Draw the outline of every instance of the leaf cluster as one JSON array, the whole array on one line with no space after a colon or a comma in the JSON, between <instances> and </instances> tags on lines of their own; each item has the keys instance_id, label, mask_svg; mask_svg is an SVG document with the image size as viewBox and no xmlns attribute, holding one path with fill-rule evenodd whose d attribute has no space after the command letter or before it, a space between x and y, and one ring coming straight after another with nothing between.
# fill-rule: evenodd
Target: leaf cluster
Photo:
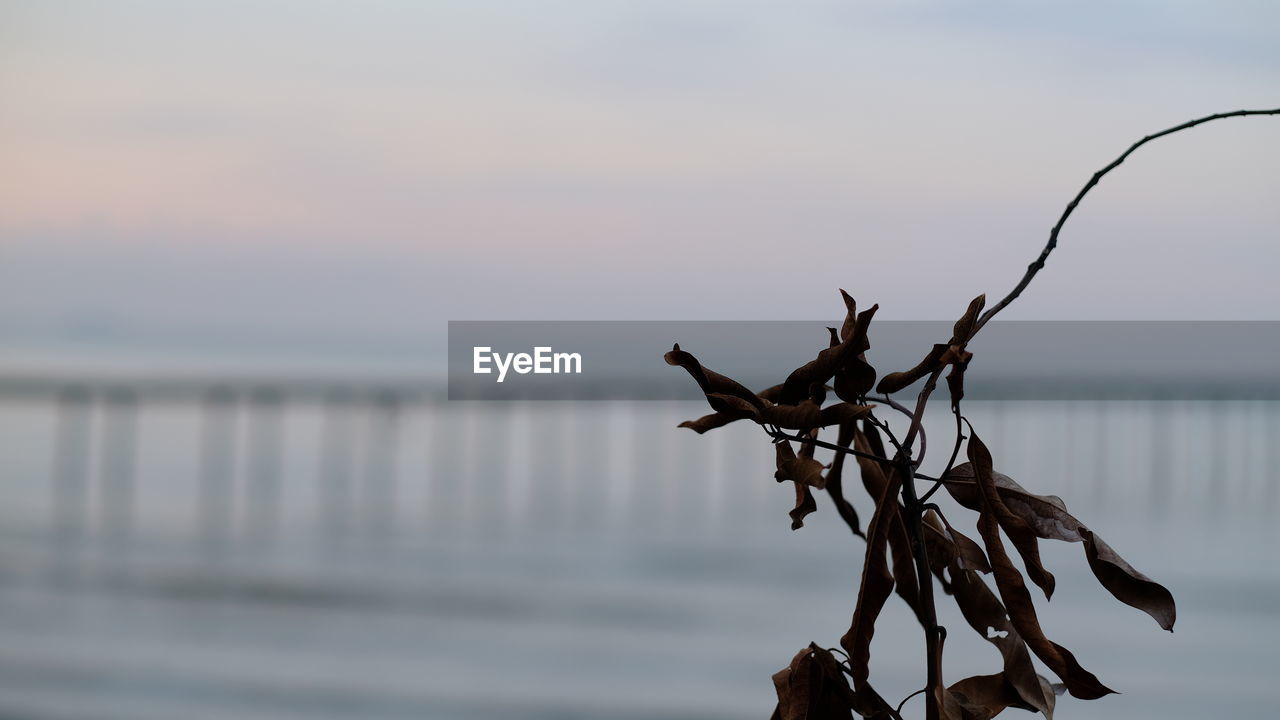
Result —
<instances>
[{"instance_id":1,"label":"leaf cluster","mask_svg":"<svg viewBox=\"0 0 1280 720\"><path fill-rule=\"evenodd\" d=\"M840 640L842 659L813 643L773 677L779 699L774 718L900 718L900 708L883 699L870 682L871 643L880 611L895 592L910 608L925 631L929 682L924 691L929 716L951 720L986 720L1013 706L1052 716L1056 698L1062 692L1090 700L1113 692L1079 664L1069 650L1045 637L1027 580L1051 598L1056 580L1040 559L1040 540L1082 543L1086 561L1101 585L1120 601L1146 612L1164 629L1172 630L1176 610L1170 591L1133 568L1093 531L1069 513L1060 497L1034 494L994 469L991 454L961 412L965 373L973 357L967 346L978 329L986 297L975 298L954 325L950 339L934 344L915 367L880 377L867 360L871 322L878 305L859 313L854 299L841 290L847 315L840 330L829 328L829 342L814 359L790 373L783 383L755 392L704 365L677 344L665 355L666 363L686 369L704 394L712 413L680 424L701 433L745 419L762 427L776 447L774 479L794 484L795 503L788 513L794 530L817 508L815 493L826 493L852 533L866 541L862 575L850 628ZM970 628L994 645L1002 660L995 672L946 683L941 678L945 631L936 623L934 584L954 600ZM944 371L956 424L954 449L943 475L931 479L917 472L923 456L922 416L929 394ZM978 541L961 533L929 497L943 487L961 507L975 512ZM848 456L856 459L862 486L875 505L866 527L845 494L844 468ZM878 414L883 406L909 415L911 424L901 440ZM913 413L891 397L925 379ZM818 447L835 451L828 466L814 457ZM1037 673L1034 656L1056 677L1056 683ZM931 481L932 488L920 495L916 482ZM1026 573L1015 564L1005 542L1020 559ZM821 439L834 428L835 443ZM955 464L963 447L968 461ZM921 437L919 456L913 440Z\"/></svg>"}]
</instances>

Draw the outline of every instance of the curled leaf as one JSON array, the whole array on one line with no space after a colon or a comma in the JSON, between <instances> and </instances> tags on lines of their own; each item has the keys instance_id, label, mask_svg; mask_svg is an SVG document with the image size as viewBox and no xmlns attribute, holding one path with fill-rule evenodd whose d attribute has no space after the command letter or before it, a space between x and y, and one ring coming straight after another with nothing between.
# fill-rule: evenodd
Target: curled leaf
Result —
<instances>
[{"instance_id":1,"label":"curled leaf","mask_svg":"<svg viewBox=\"0 0 1280 720\"><path fill-rule=\"evenodd\" d=\"M914 367L906 371L890 373L882 378L876 388L879 393L892 394L906 388L921 378L942 367L943 363L943 356L950 347L944 344L935 344L923 360Z\"/></svg>"},{"instance_id":2,"label":"curled leaf","mask_svg":"<svg viewBox=\"0 0 1280 720\"><path fill-rule=\"evenodd\" d=\"M1022 558L1030 578L1044 591L1046 598L1051 597L1055 586L1054 576L1041 563L1037 538L1043 536L1030 518L1005 504L1005 495L998 490L1004 482L1013 482L1003 475L1001 481L995 478L999 474L989 470L986 474L975 474L971 461L956 467L948 475L947 490L959 502L967 508L989 513L1012 542ZM975 436L970 441L970 452L971 458L976 445L981 451L987 450ZM958 481L967 477L974 480L973 485Z\"/></svg>"},{"instance_id":3,"label":"curled leaf","mask_svg":"<svg viewBox=\"0 0 1280 720\"><path fill-rule=\"evenodd\" d=\"M836 507L838 513L854 534L865 539L865 535L861 529L859 517L855 508L845 497L843 491L843 469L846 457L846 453L837 452L826 475L826 489ZM849 447L853 442L857 427L853 421L840 424L837 444L842 447Z\"/></svg>"},{"instance_id":4,"label":"curled leaf","mask_svg":"<svg viewBox=\"0 0 1280 720\"><path fill-rule=\"evenodd\" d=\"M763 407L764 403L759 397L744 386L729 378L704 367L692 354L685 351L676 343L671 350L664 355L664 359L669 365L682 367L688 372L706 395L719 394L736 397L756 407Z\"/></svg>"},{"instance_id":5,"label":"curled leaf","mask_svg":"<svg viewBox=\"0 0 1280 720\"><path fill-rule=\"evenodd\" d=\"M1064 683L1073 696L1083 699L1094 699L1114 692L1081 666L1067 649L1047 639L1039 624L1031 597L1021 575L1005 551L1000 535L1001 524L996 519L1000 503L992 476L990 453L975 433L970 437L968 450L970 462L978 485L981 489L982 505L978 526L986 548L998 589L1007 609L1009 619L1028 646Z\"/></svg>"},{"instance_id":6,"label":"curled leaf","mask_svg":"<svg viewBox=\"0 0 1280 720\"><path fill-rule=\"evenodd\" d=\"M1148 614L1165 630L1172 630L1176 617L1175 601L1168 589L1136 570L1099 537L1068 512L1064 502L1056 496L1032 494L1007 476L992 470L990 477L1004 508L1016 515L1040 538L1083 543L1087 561L1101 585L1119 600ZM982 502L971 462L954 467L949 476L948 491L961 504L970 509L981 510Z\"/></svg>"},{"instance_id":7,"label":"curled leaf","mask_svg":"<svg viewBox=\"0 0 1280 720\"><path fill-rule=\"evenodd\" d=\"M874 692L869 683L870 648L876 621L894 587L894 578L887 565L886 546L897 508L897 496L903 480L898 472L890 472L877 501L867 533L867 544L856 606L850 628L841 639L840 644L849 655L854 691L871 696Z\"/></svg>"},{"instance_id":8,"label":"curled leaf","mask_svg":"<svg viewBox=\"0 0 1280 720\"><path fill-rule=\"evenodd\" d=\"M805 430L822 426L822 417L821 410L818 404L809 400L796 404L766 406L760 416L762 421L768 423L776 425L781 428Z\"/></svg>"},{"instance_id":9,"label":"curled leaf","mask_svg":"<svg viewBox=\"0 0 1280 720\"><path fill-rule=\"evenodd\" d=\"M1172 632L1176 617L1176 607L1171 593L1163 586L1147 577L1132 567L1098 536L1082 526L1078 529L1084 538L1086 556L1090 567L1101 584L1117 599L1152 616L1163 629Z\"/></svg>"},{"instance_id":10,"label":"curled leaf","mask_svg":"<svg viewBox=\"0 0 1280 720\"><path fill-rule=\"evenodd\" d=\"M802 447L800 456L795 453L789 441L782 441L775 444L776 462L775 479L779 482L793 480L796 496L795 507L788 513L792 521L791 529L796 530L803 526L803 519L817 509L816 502L810 491L810 487L825 488L825 480L822 476L823 465L812 457L813 447L811 443Z\"/></svg>"},{"instance_id":11,"label":"curled leaf","mask_svg":"<svg viewBox=\"0 0 1280 720\"><path fill-rule=\"evenodd\" d=\"M1002 672L989 675L973 676L962 680L950 686L948 690L964 709L965 720L989 720L1007 708L1012 707L1030 710L1040 709L1026 703ZM1049 701L1050 710L1045 716L1051 718L1053 701ZM1053 698L1052 691L1048 697Z\"/></svg>"},{"instance_id":12,"label":"curled leaf","mask_svg":"<svg viewBox=\"0 0 1280 720\"><path fill-rule=\"evenodd\" d=\"M731 416L723 413L716 412L698 418L694 420L681 422L678 427L692 429L699 434L703 434L709 430L718 428L743 418Z\"/></svg>"},{"instance_id":13,"label":"curled leaf","mask_svg":"<svg viewBox=\"0 0 1280 720\"><path fill-rule=\"evenodd\" d=\"M824 384L833 378L849 359L855 357L866 349L865 328L860 336L858 330L870 321L871 316L875 311L875 307L865 313L865 320L856 313L856 305L850 296L842 290L842 296L845 300L847 312L839 342L822 350L815 359L793 371L783 384L783 388L778 398L779 403L789 404L797 402L807 396L810 386L815 383Z\"/></svg>"},{"instance_id":14,"label":"curled leaf","mask_svg":"<svg viewBox=\"0 0 1280 720\"><path fill-rule=\"evenodd\" d=\"M871 717L876 709L851 689L840 668L840 664L829 651L812 644L795 656L787 667L772 676L778 700L773 716L778 720L849 720L851 711L865 717Z\"/></svg>"},{"instance_id":15,"label":"curled leaf","mask_svg":"<svg viewBox=\"0 0 1280 720\"><path fill-rule=\"evenodd\" d=\"M991 573L991 567L980 545L951 526L942 514L934 510L930 510L925 513L923 526L926 532L926 541L936 534L938 542L945 543L942 560L954 558L959 568L986 573ZM933 553L933 546L931 545L931 557Z\"/></svg>"},{"instance_id":16,"label":"curled leaf","mask_svg":"<svg viewBox=\"0 0 1280 720\"><path fill-rule=\"evenodd\" d=\"M956 602L968 624L999 651L1003 660L1003 674L1025 703L1037 709L1051 720L1055 696L1036 672L1027 645L1010 620L1005 607L976 572L959 568L956 563L948 569L952 579L951 586Z\"/></svg>"},{"instance_id":17,"label":"curled leaf","mask_svg":"<svg viewBox=\"0 0 1280 720\"><path fill-rule=\"evenodd\" d=\"M980 314L985 305L986 297L983 293L972 300L963 315L953 326L953 334L950 344L964 346L970 339Z\"/></svg>"}]
</instances>

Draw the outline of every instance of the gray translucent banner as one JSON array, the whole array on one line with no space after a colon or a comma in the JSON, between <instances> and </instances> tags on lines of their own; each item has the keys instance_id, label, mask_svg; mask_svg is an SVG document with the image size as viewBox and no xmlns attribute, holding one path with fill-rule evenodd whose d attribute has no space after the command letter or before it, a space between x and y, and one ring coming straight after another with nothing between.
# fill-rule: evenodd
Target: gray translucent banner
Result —
<instances>
[{"instance_id":1,"label":"gray translucent banner","mask_svg":"<svg viewBox=\"0 0 1280 720\"><path fill-rule=\"evenodd\" d=\"M698 388L683 369L666 365L662 356L676 341L704 365L757 390L782 382L792 370L814 358L829 342L828 326L839 327L839 322L800 321L450 321L448 331L448 392L450 400L617 400L700 399ZM968 347L975 354L966 377L966 397L976 399L1280 399L1280 321L1205 321L1183 322L1133 321L1011 321L990 323ZM950 321L886 321L872 323L867 359L881 375L915 366L933 344L950 339Z\"/></svg>"}]
</instances>

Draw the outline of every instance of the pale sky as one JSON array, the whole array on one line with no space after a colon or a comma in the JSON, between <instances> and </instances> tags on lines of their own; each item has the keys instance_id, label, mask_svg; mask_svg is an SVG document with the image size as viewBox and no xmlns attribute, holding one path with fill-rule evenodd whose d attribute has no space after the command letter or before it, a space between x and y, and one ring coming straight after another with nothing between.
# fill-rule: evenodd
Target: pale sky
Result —
<instances>
[{"instance_id":1,"label":"pale sky","mask_svg":"<svg viewBox=\"0 0 1280 720\"><path fill-rule=\"evenodd\" d=\"M1280 106L1280 5L1271 2L949 3L619 1L467 2L7 2L0 17L0 346L121 343L354 348L411 355L439 344L448 319L820 319L840 315L839 286L893 318L950 318L976 293L1004 294L1038 251L1062 207L1091 173L1146 133L1215 111ZM1280 117L1225 120L1148 146L1105 180L1066 227L1061 249L1008 318L1279 319Z\"/></svg>"}]
</instances>

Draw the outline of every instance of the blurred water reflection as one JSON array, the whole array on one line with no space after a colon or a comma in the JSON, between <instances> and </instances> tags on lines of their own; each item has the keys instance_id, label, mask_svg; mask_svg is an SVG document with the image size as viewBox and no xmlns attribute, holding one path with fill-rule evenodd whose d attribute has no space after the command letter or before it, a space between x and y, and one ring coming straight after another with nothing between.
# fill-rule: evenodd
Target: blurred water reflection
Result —
<instances>
[{"instance_id":1,"label":"blurred water reflection","mask_svg":"<svg viewBox=\"0 0 1280 720\"><path fill-rule=\"evenodd\" d=\"M769 676L810 640L833 646L849 624L862 549L825 502L802 531L788 530L791 490L772 481L772 449L758 428L734 426L702 437L674 426L703 412L697 403L448 403L373 385L298 397L246 384L153 401L144 393L67 391L48 397L11 397L1 404L0 715L6 717L185 718L350 717L375 718L728 718L766 716L773 703ZM1140 569L1168 585L1179 601L1179 631L1173 636L1095 587L1077 545L1046 547L1047 564L1059 575L1059 593L1044 614L1046 629L1122 695L1091 703L1065 700L1058 717L1268 717L1280 695L1271 679L1280 663L1280 571L1273 560L1280 408L1272 402L1088 402L974 404L968 413L1004 471L1034 490L1055 493ZM874 646L873 679L887 697L903 697L919 685L919 632L892 602ZM993 672L999 661L988 643L957 630L948 641L949 676ZM958 629L964 621L947 611L944 622Z\"/></svg>"}]
</instances>

